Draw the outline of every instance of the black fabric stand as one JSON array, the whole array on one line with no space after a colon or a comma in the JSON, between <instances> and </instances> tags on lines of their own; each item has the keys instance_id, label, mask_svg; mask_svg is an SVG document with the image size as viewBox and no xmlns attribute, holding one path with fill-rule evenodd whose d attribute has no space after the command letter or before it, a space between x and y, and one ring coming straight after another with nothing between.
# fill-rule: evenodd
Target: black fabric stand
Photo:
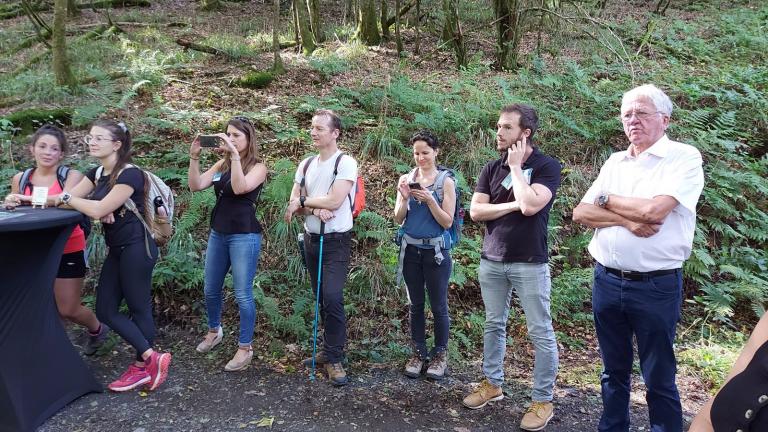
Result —
<instances>
[{"instance_id":1,"label":"black fabric stand","mask_svg":"<svg viewBox=\"0 0 768 432\"><path fill-rule=\"evenodd\" d=\"M103 391L101 386L70 342L60 320L53 295L53 285L65 243L82 215L76 211L55 209L33 209L26 207L12 212L0 211L0 431L33 431L47 419L70 402L87 393Z\"/></svg>"}]
</instances>

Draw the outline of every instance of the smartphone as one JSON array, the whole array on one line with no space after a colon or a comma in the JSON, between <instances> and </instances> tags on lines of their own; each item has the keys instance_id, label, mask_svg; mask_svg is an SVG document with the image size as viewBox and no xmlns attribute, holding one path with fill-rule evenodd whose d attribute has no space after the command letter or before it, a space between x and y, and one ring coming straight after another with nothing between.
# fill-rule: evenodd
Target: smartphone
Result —
<instances>
[{"instance_id":1,"label":"smartphone","mask_svg":"<svg viewBox=\"0 0 768 432\"><path fill-rule=\"evenodd\" d=\"M422 188L421 184L417 182L409 182L408 185L410 189L421 190Z\"/></svg>"},{"instance_id":2,"label":"smartphone","mask_svg":"<svg viewBox=\"0 0 768 432\"><path fill-rule=\"evenodd\" d=\"M219 146L220 137L213 135L199 135L198 139L201 147L214 148L220 147Z\"/></svg>"}]
</instances>

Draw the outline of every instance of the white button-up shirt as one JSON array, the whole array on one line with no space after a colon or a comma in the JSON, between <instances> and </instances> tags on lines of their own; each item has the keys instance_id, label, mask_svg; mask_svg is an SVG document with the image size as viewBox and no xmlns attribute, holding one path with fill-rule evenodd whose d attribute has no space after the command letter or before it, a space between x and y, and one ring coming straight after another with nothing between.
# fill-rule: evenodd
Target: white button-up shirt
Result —
<instances>
[{"instance_id":1,"label":"white button-up shirt","mask_svg":"<svg viewBox=\"0 0 768 432\"><path fill-rule=\"evenodd\" d=\"M596 229L588 248L592 256L602 265L621 270L645 272L659 270L680 268L691 252L695 229L696 205L704 184L701 153L694 147L671 140L665 135L637 157L630 156L629 150L613 153L602 167L598 177L580 202L592 204L600 194L612 194L627 197L650 199L664 194L676 199L679 203L667 216L657 234L646 238L636 236L624 227L616 226Z\"/></svg>"}]
</instances>

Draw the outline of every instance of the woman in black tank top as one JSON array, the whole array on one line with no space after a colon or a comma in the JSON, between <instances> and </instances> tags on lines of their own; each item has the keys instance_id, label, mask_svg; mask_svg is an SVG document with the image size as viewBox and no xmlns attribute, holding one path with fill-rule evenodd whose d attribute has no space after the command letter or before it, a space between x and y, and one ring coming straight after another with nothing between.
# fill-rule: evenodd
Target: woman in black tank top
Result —
<instances>
[{"instance_id":1,"label":"woman in black tank top","mask_svg":"<svg viewBox=\"0 0 768 432\"><path fill-rule=\"evenodd\" d=\"M768 312L761 318L718 393L705 404L692 422L689 432L755 432L768 430L768 398Z\"/></svg>"},{"instance_id":2,"label":"woman in black tank top","mask_svg":"<svg viewBox=\"0 0 768 432\"><path fill-rule=\"evenodd\" d=\"M220 343L223 337L221 318L224 278L231 268L235 297L239 308L240 322L237 352L225 367L225 371L239 371L248 367L253 356L251 343L254 331L256 311L253 296L253 282L256 272L262 237L262 228L255 214L258 198L266 178L266 167L260 160L255 128L246 117L233 117L227 124L226 134L217 134L218 146L212 150L222 153L223 157L204 173L200 174L199 159L201 151L201 136L196 137L190 148L190 163L187 182L192 191L203 190L213 185L217 200L211 216L211 227L205 261L205 280L204 287L209 331L196 349L204 354Z\"/></svg>"}]
</instances>

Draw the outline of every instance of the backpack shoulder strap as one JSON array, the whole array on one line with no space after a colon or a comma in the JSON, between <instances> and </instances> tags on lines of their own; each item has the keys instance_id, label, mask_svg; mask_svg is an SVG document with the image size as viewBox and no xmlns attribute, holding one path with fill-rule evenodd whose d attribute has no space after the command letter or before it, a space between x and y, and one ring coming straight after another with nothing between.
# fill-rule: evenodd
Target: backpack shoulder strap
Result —
<instances>
[{"instance_id":1,"label":"backpack shoulder strap","mask_svg":"<svg viewBox=\"0 0 768 432\"><path fill-rule=\"evenodd\" d=\"M446 177L453 175L449 169L440 169L436 178L435 183L435 190L441 203L444 198L444 184Z\"/></svg>"},{"instance_id":2,"label":"backpack shoulder strap","mask_svg":"<svg viewBox=\"0 0 768 432\"><path fill-rule=\"evenodd\" d=\"M338 173L338 169L342 155L343 157L345 153L342 152L336 159L335 161L334 168L334 174L333 172L334 178L334 182Z\"/></svg>"},{"instance_id":3,"label":"backpack shoulder strap","mask_svg":"<svg viewBox=\"0 0 768 432\"><path fill-rule=\"evenodd\" d=\"M318 155L314 155L304 160L305 162L303 166L301 183L300 184L300 188L304 188L306 184L306 176L309 166L314 160L317 156Z\"/></svg>"},{"instance_id":4,"label":"backpack shoulder strap","mask_svg":"<svg viewBox=\"0 0 768 432\"><path fill-rule=\"evenodd\" d=\"M62 190L64 190L65 185L70 169L69 167L63 165L59 165L56 172L57 176L57 180Z\"/></svg>"},{"instance_id":5,"label":"backpack shoulder strap","mask_svg":"<svg viewBox=\"0 0 768 432\"><path fill-rule=\"evenodd\" d=\"M419 169L420 168L416 167L412 169L408 175L408 180L409 182L413 182L415 181L415 177L417 173L418 171L419 173Z\"/></svg>"},{"instance_id":6,"label":"backpack shoulder strap","mask_svg":"<svg viewBox=\"0 0 768 432\"><path fill-rule=\"evenodd\" d=\"M34 171L34 168L28 168L23 172L19 182L19 193L23 195L25 190L28 185L29 185L31 176L33 171Z\"/></svg>"}]
</instances>

